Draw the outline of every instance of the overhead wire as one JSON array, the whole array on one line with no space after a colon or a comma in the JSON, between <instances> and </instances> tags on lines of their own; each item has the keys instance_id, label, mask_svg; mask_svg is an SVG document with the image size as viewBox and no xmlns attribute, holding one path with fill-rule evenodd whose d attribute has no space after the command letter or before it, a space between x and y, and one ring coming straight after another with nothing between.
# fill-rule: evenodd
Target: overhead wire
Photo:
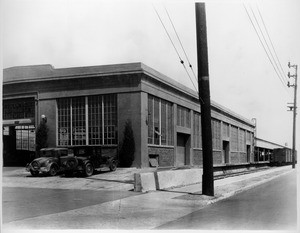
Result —
<instances>
[{"instance_id":1,"label":"overhead wire","mask_svg":"<svg viewBox=\"0 0 300 233\"><path fill-rule=\"evenodd\" d=\"M256 28L253 21L252 20L248 11L244 3L243 4L244 8L251 23L262 46L272 66L277 75L277 76L285 88L284 89L289 93L287 94L291 94L287 91L285 83L283 81L280 77L270 57L264 45L263 41L262 41Z\"/></svg>"},{"instance_id":2,"label":"overhead wire","mask_svg":"<svg viewBox=\"0 0 300 233\"><path fill-rule=\"evenodd\" d=\"M178 34L173 22L168 11L166 7L164 7L168 17L170 21L174 31L180 44L182 49L189 64L189 66L193 74L196 81L197 83L198 81L192 66L187 54L185 50Z\"/></svg>"},{"instance_id":3,"label":"overhead wire","mask_svg":"<svg viewBox=\"0 0 300 233\"><path fill-rule=\"evenodd\" d=\"M268 51L271 56L272 60L274 63L277 69L279 77L283 82L284 84L284 78L282 78L282 73L281 75L280 70L276 62L275 63L275 59L272 53L267 41L266 40L266 39L262 30L255 14L251 6L250 7L251 11L256 23L261 34L266 46ZM285 84L284 85L285 87Z\"/></svg>"},{"instance_id":4,"label":"overhead wire","mask_svg":"<svg viewBox=\"0 0 300 233\"><path fill-rule=\"evenodd\" d=\"M159 14L154 5L152 5L159 19L159 20L163 27L170 41L173 46L173 48L174 48L179 59L181 64L182 64L189 78L192 83L192 84L198 94L198 91L188 71L184 63L184 62L181 57L173 41L164 24Z\"/></svg>"},{"instance_id":5,"label":"overhead wire","mask_svg":"<svg viewBox=\"0 0 300 233\"><path fill-rule=\"evenodd\" d=\"M259 5L256 5L258 13L259 13L261 20L263 24L268 37L273 50L276 57L278 63L281 69L281 71L283 75L283 78L284 76L287 82L288 79L286 77L285 73L283 69L280 61L277 54L272 41L271 39L268 31L263 18L258 6Z\"/></svg>"}]
</instances>

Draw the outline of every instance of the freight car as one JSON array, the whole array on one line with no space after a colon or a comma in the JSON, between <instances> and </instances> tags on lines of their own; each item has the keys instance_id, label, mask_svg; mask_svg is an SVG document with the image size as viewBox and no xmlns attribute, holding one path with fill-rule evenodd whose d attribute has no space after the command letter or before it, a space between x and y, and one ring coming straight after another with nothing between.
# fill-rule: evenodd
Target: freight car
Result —
<instances>
[{"instance_id":1,"label":"freight car","mask_svg":"<svg viewBox=\"0 0 300 233\"><path fill-rule=\"evenodd\" d=\"M273 152L270 158L270 161L271 165L280 166L284 165L288 165L292 164L293 160L292 155L292 150L289 148L277 148L273 149ZM295 163L297 163L297 152L296 150L295 157Z\"/></svg>"}]
</instances>

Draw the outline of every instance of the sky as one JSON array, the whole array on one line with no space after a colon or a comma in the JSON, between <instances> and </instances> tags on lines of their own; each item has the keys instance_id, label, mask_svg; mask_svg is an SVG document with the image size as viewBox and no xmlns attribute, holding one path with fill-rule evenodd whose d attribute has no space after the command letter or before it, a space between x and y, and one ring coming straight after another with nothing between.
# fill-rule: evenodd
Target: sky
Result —
<instances>
[{"instance_id":1,"label":"sky","mask_svg":"<svg viewBox=\"0 0 300 233\"><path fill-rule=\"evenodd\" d=\"M197 76L197 60L195 6L195 1L185 0L162 1L94 0L2 0L2 68L29 65L50 64L57 68L100 65L136 62L141 62L194 90L195 89L180 61L154 9L158 12L177 50L187 66L189 60ZM283 145L292 146L293 113L287 109L287 103L293 103L294 88L286 88L287 72L294 74L295 69L288 67L288 63L300 65L300 0L270 0L236 1L207 0L206 11L209 69L211 99L250 120L255 117L257 121L257 137ZM254 24L253 11L260 22L261 29L267 28L268 34L264 33L267 41L270 36L272 43L267 43L270 48L274 47L276 52L268 58L247 14L247 10ZM296 150L300 151L300 124L298 116ZM184 49L182 49L165 10L167 9ZM285 81L284 85L276 74L275 69ZM188 69L191 78L196 83L192 72ZM294 84L294 77L289 81ZM188 56L188 60L184 54L184 50ZM272 56L280 61L272 60ZM271 60L275 68L271 64Z\"/></svg>"}]
</instances>

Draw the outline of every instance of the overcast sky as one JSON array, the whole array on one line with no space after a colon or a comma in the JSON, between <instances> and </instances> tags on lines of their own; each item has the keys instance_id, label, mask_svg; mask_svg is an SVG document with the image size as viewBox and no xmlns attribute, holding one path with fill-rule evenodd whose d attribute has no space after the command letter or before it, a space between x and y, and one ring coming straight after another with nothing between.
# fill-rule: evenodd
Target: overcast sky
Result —
<instances>
[{"instance_id":1,"label":"overcast sky","mask_svg":"<svg viewBox=\"0 0 300 233\"><path fill-rule=\"evenodd\" d=\"M142 62L175 80L193 89L194 88L179 59L156 14L154 8L158 11L180 55L188 67L188 62L182 50L165 11L167 9L194 70L197 74L196 34L195 17L195 1L134 1L64 0L2 0L3 24L3 67L45 64L51 64L56 68L112 64L135 62ZM285 78L288 71L294 74L294 69L288 69L287 62L300 65L300 0L223 1L206 1L206 7L208 38L208 48L211 98L222 105L249 119L257 118L257 136L267 140L292 147L292 112L287 112L287 102L293 102L293 88L288 88L283 85L274 70L251 24L243 4L251 16L253 10L258 20L261 20L259 13L261 14L284 72ZM298 116L298 142L300 141L300 124ZM259 25L264 29L262 20ZM296 148L300 151L300 142ZM252 19L255 24L255 19L252 14ZM293 77L290 83L295 83ZM265 32L266 40L269 38Z\"/></svg>"}]
</instances>

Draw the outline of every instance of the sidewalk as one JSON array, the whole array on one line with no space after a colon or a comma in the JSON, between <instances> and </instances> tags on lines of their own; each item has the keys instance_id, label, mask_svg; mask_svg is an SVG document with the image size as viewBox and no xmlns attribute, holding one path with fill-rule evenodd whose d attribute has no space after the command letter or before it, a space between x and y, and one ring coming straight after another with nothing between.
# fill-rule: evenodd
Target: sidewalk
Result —
<instances>
[{"instance_id":1,"label":"sidewalk","mask_svg":"<svg viewBox=\"0 0 300 233\"><path fill-rule=\"evenodd\" d=\"M216 180L214 183L215 193L215 197L209 197L201 194L201 184L192 185L184 187L145 193L140 195L129 197L122 199L64 212L36 217L12 222L4 226L4 230L17 228L22 229L121 229L125 230L132 229L152 229L203 208L208 205L276 178L277 177L288 173L294 171L289 165L284 167L272 168L265 170L248 174Z\"/></svg>"}]
</instances>

